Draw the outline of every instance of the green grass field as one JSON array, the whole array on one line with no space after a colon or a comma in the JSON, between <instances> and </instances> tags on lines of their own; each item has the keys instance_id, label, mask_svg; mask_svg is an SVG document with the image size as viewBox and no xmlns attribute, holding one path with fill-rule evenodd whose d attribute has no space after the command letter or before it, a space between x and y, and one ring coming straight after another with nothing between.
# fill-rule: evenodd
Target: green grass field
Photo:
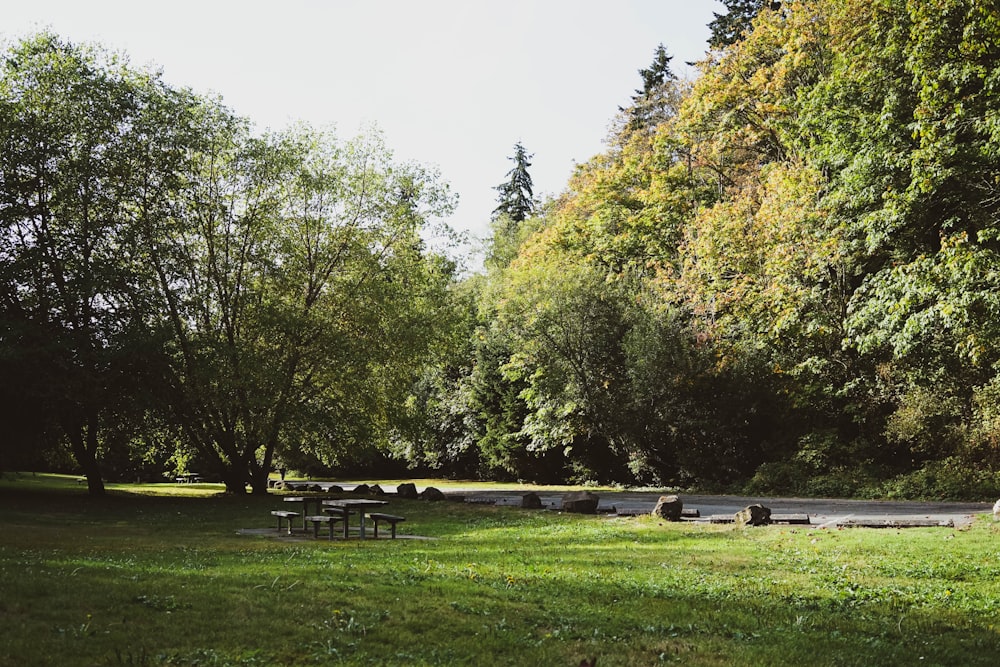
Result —
<instances>
[{"instance_id":1,"label":"green grass field","mask_svg":"<svg viewBox=\"0 0 1000 667\"><path fill-rule=\"evenodd\" d=\"M391 499L390 511L408 517L400 532L430 539L342 541L279 538L277 531L246 535L239 530L274 527L268 510L281 508L280 498L226 497L213 485L111 486L108 498L92 500L72 478L8 474L0 484L0 666L38 665L575 665L596 655L599 665L1000 665L1000 526L985 518L968 529L824 530L784 526L751 529L691 524L663 524L652 518L607 518L498 507Z\"/></svg>"}]
</instances>

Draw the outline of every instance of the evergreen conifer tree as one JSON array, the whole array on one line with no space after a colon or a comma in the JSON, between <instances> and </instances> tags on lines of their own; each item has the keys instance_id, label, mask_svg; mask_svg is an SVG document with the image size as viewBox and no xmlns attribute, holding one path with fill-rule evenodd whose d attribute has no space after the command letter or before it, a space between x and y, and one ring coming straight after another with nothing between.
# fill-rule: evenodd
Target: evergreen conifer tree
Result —
<instances>
[{"instance_id":1,"label":"evergreen conifer tree","mask_svg":"<svg viewBox=\"0 0 1000 667\"><path fill-rule=\"evenodd\" d=\"M653 128L672 114L673 106L669 86L678 79L669 65L673 58L668 54L662 42L656 49L653 61L649 68L638 70L644 86L636 90L629 108L619 110L628 113L628 130L633 131L645 128Z\"/></svg>"},{"instance_id":2,"label":"evergreen conifer tree","mask_svg":"<svg viewBox=\"0 0 1000 667\"><path fill-rule=\"evenodd\" d=\"M516 142L514 149L514 156L507 158L514 162L514 166L507 174L507 181L494 188L499 192L497 208L493 212L494 221L505 214L513 223L521 223L533 213L535 204L533 198L532 179L527 169L531 166L530 159L534 156L527 153L521 142Z\"/></svg>"},{"instance_id":3,"label":"evergreen conifer tree","mask_svg":"<svg viewBox=\"0 0 1000 667\"><path fill-rule=\"evenodd\" d=\"M770 0L721 0L728 10L725 14L714 13L715 19L708 24L711 31L709 43L713 48L723 48L731 45L741 40L746 32L751 28L752 21L762 9L767 8L774 10L780 9L782 2Z\"/></svg>"}]
</instances>

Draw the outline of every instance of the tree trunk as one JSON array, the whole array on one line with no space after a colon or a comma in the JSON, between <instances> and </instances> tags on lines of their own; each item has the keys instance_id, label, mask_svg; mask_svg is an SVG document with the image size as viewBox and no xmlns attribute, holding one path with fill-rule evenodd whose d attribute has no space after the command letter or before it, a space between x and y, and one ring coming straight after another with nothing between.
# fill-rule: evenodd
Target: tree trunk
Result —
<instances>
[{"instance_id":1,"label":"tree trunk","mask_svg":"<svg viewBox=\"0 0 1000 667\"><path fill-rule=\"evenodd\" d=\"M276 440L271 438L264 449L263 461L259 464L255 461L250 464L252 495L266 495L268 491L268 478L271 468L273 460L273 454L276 447Z\"/></svg>"},{"instance_id":2,"label":"tree trunk","mask_svg":"<svg viewBox=\"0 0 1000 667\"><path fill-rule=\"evenodd\" d=\"M105 487L96 457L97 445L97 435L95 426L80 424L75 426L66 428L66 432L71 444L73 454L87 480L89 494L93 496L105 496Z\"/></svg>"},{"instance_id":3,"label":"tree trunk","mask_svg":"<svg viewBox=\"0 0 1000 667\"><path fill-rule=\"evenodd\" d=\"M268 491L268 473L267 469L262 469L261 471L254 474L251 480L252 494L255 495L266 495Z\"/></svg>"},{"instance_id":4,"label":"tree trunk","mask_svg":"<svg viewBox=\"0 0 1000 667\"><path fill-rule=\"evenodd\" d=\"M224 481L226 488L226 493L237 495L246 495L247 473L244 466L237 464L227 468L224 474Z\"/></svg>"}]
</instances>

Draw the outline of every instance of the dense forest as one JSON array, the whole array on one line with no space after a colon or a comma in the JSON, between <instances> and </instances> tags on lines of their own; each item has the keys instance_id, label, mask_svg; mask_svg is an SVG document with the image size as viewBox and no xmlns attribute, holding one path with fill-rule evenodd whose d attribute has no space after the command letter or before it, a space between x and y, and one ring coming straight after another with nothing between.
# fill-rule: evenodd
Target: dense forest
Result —
<instances>
[{"instance_id":1,"label":"dense forest","mask_svg":"<svg viewBox=\"0 0 1000 667\"><path fill-rule=\"evenodd\" d=\"M167 84L96 47L71 45L48 33L24 39L7 50L0 71L0 366L6 436L0 441L1 469L47 466L82 470L98 494L104 478L132 478L191 468L218 475L233 492L265 492L267 472L278 466L310 474L401 473L785 493L909 497L995 497L1000 491L1000 11L993 0L731 0L712 24L712 43L693 82L674 76L668 45L656 48L629 104L613 120L605 151L580 166L560 196L542 202L533 197L528 150L518 143L499 194L483 270L471 276L426 242L429 227L446 219L453 199L439 175L418 165L396 163L376 134L344 142L308 126L260 136L222 103Z\"/></svg>"}]
</instances>

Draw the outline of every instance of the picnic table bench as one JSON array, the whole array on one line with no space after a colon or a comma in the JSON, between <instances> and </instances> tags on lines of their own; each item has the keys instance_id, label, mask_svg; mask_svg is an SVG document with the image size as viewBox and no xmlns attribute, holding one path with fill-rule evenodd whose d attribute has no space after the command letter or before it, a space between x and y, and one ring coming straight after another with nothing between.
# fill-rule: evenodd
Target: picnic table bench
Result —
<instances>
[{"instance_id":1,"label":"picnic table bench","mask_svg":"<svg viewBox=\"0 0 1000 667\"><path fill-rule=\"evenodd\" d=\"M380 522L389 523L391 528L391 538L395 540L396 534L396 524L405 521L405 517L382 513L369 513L368 516L373 522L373 532L374 538L378 539L378 527Z\"/></svg>"},{"instance_id":2,"label":"picnic table bench","mask_svg":"<svg viewBox=\"0 0 1000 667\"><path fill-rule=\"evenodd\" d=\"M348 539L348 526L346 514L332 512L321 515L313 515L304 517L304 521L312 524L314 538L319 538L319 529L321 524L327 524L329 527L329 539L333 541L336 523L343 522L344 526L343 535L344 539Z\"/></svg>"},{"instance_id":3,"label":"picnic table bench","mask_svg":"<svg viewBox=\"0 0 1000 667\"><path fill-rule=\"evenodd\" d=\"M292 535L292 521L299 516L299 512L278 510L272 510L270 515L277 517L277 528L279 532L281 530L283 521L287 522L287 534Z\"/></svg>"}]
</instances>

